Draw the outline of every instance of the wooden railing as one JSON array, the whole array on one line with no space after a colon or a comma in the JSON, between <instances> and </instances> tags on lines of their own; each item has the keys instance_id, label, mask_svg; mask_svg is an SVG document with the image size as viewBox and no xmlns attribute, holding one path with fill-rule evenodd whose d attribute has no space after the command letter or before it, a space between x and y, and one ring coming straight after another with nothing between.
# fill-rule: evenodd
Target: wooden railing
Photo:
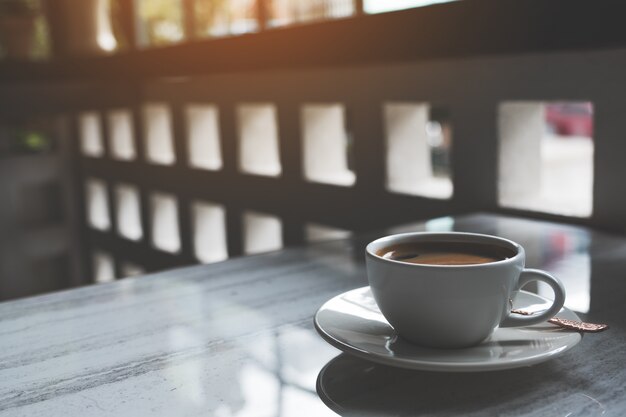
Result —
<instances>
[{"instance_id":1,"label":"wooden railing","mask_svg":"<svg viewBox=\"0 0 626 417\"><path fill-rule=\"evenodd\" d=\"M481 210L585 224L620 232L625 230L626 199L619 191L620 179L626 177L622 120L626 55L623 49L557 52L553 49L596 48L623 44L626 36L613 28L615 15L606 12L610 1L587 10L587 2L547 2L548 12L533 21L544 31L567 30L546 42L545 35L521 39L529 32L526 17L533 10L526 1L464 2L431 8L267 32L258 35L190 44L111 57L78 59L56 63L0 66L0 76L15 85L3 84L2 114L16 118L40 114L65 121L70 142L79 238L82 245L82 283L93 279L93 253L110 255L114 262L114 276L124 277L132 266L151 271L304 243L319 225L341 231L366 231L418 219ZM534 211L502 207L498 195L500 153L502 103L519 101L538 104L556 101L591 102L594 110L593 201L591 216L580 217L557 214L549 208ZM401 106L413 116L403 129L428 122L431 108L445 109L447 127L452 133L450 180L453 192L423 192L417 187L404 192L394 188L390 173L389 150L393 145L393 106ZM209 170L190 163L191 130L189 106L202 105L199 117L209 117L200 127L218 135L221 162ZM321 152L305 138L313 132L328 132L347 144L329 147L327 157L339 162L329 165L345 176L321 179L307 168L307 152ZM245 166L244 159L265 154L276 140L277 148L269 171ZM114 154L111 143L125 140L113 136L130 137L133 157L127 161ZM120 232L120 211L139 220L140 231ZM255 136L253 123L264 126L257 136L274 130L277 135L244 151ZM322 127L311 127L306 106L327 115ZM591 43L580 28L590 20L598 31ZM571 8L567 19L550 21L559 6ZM119 185L132 186L121 191L126 201L121 211ZM255 232L271 237L265 242L254 241ZM212 249L198 251L198 245L217 245ZM498 54L494 56L467 58L476 54ZM415 129L417 142L426 140ZM148 149L157 142L156 156ZM536 52L509 56L501 53ZM193 217L201 211L204 220Z\"/></svg>"}]
</instances>

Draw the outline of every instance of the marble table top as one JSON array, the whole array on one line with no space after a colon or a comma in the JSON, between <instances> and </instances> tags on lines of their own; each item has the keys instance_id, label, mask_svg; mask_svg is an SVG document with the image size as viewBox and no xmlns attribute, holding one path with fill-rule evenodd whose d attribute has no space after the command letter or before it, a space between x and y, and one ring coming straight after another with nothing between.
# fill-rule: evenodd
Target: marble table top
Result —
<instances>
[{"instance_id":1,"label":"marble table top","mask_svg":"<svg viewBox=\"0 0 626 417\"><path fill-rule=\"evenodd\" d=\"M410 371L386 367L342 354L317 336L312 321L316 309L332 296L367 284L362 252L365 243L383 233L295 248L213 264L169 271L25 299L0 303L0 417L11 416L268 416L323 416L327 415L402 416L426 415L501 416L626 416L626 238L572 226L485 214L441 218L398 228L391 231L432 230L460 230L500 235L520 242L527 249L527 266L545 269L562 278L568 293L567 306L589 321L610 323L610 331L585 336L575 348L546 363L514 370L465 374ZM317 380L323 368L323 380ZM323 383L324 391L315 388Z\"/></svg>"}]
</instances>

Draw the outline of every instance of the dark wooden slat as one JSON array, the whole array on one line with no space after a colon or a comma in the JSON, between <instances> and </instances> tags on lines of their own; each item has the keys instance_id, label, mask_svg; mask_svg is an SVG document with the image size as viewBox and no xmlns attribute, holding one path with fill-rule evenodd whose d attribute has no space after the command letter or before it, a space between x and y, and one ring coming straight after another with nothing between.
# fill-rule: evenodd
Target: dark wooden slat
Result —
<instances>
[{"instance_id":1,"label":"dark wooden slat","mask_svg":"<svg viewBox=\"0 0 626 417\"><path fill-rule=\"evenodd\" d=\"M183 170L150 164L120 162L103 159L89 158L87 163L82 164L84 177L105 178L113 183L122 182L136 185L148 192L159 191L171 193L184 200L201 200L224 204L230 209L251 210L277 215L282 218L304 223L309 221L352 230L365 230L414 219L416 211L425 216L443 215L458 212L446 201L390 193L384 190L373 187L360 191L355 188L303 182L296 184L284 178L272 178L220 171L208 171L188 168Z\"/></svg>"},{"instance_id":2,"label":"dark wooden slat","mask_svg":"<svg viewBox=\"0 0 626 417\"><path fill-rule=\"evenodd\" d=\"M183 254L174 254L154 249L154 248L140 242L135 242L121 238L110 232L103 232L90 229L88 232L90 241L93 246L111 254L117 263L124 262L131 262L135 264L140 265L149 272L175 268L183 266L196 264L198 261L190 257Z\"/></svg>"},{"instance_id":3,"label":"dark wooden slat","mask_svg":"<svg viewBox=\"0 0 626 417\"><path fill-rule=\"evenodd\" d=\"M5 63L0 66L0 80L7 83L18 80L39 81L66 79L125 79L288 68L305 68L413 61L437 58L566 50L595 49L626 46L626 30L622 16L623 2L616 0L590 2L586 0L466 0L390 13L357 16L350 18L264 31L260 33L213 40L194 41L178 45L141 51L127 52L105 57L81 58L54 61L49 63Z\"/></svg>"}]
</instances>

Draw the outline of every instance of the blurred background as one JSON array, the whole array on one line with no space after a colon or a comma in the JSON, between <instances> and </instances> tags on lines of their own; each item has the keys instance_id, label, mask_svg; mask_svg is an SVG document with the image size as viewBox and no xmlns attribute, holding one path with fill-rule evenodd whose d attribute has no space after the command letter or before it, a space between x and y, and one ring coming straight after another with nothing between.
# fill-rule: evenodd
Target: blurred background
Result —
<instances>
[{"instance_id":1,"label":"blurred background","mask_svg":"<svg viewBox=\"0 0 626 417\"><path fill-rule=\"evenodd\" d=\"M611 1L599 7L583 1L273 0L0 0L0 299L9 299L82 285L100 283L191 264L215 262L392 226L400 223L479 210L580 223L622 232L624 200L615 190L624 169L618 155L624 151L621 116L624 33L611 29L616 18Z\"/></svg>"}]
</instances>

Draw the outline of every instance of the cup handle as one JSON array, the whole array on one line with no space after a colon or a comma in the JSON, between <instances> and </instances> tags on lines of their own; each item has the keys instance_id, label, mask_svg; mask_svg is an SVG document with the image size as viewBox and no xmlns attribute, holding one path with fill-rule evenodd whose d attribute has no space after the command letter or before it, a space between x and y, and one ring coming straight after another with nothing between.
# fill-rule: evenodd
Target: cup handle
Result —
<instances>
[{"instance_id":1,"label":"cup handle","mask_svg":"<svg viewBox=\"0 0 626 417\"><path fill-rule=\"evenodd\" d=\"M560 280L544 271L535 269L524 269L521 274L515 291L519 291L523 286L532 281L540 281L550 285L554 293L554 301L550 308L540 313L527 316L521 315L511 315L510 311L499 327L510 327L527 326L540 323L548 320L557 314L563 306L565 299L565 290Z\"/></svg>"}]
</instances>

